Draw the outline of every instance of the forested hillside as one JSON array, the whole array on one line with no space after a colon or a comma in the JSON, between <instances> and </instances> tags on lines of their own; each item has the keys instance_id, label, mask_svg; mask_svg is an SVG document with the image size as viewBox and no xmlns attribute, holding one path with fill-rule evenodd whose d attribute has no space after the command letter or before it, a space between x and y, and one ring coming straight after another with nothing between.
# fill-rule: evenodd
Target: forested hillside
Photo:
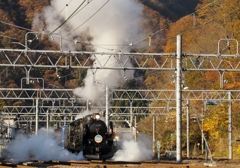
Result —
<instances>
[{"instance_id":1,"label":"forested hillside","mask_svg":"<svg viewBox=\"0 0 240 168\"><path fill-rule=\"evenodd\" d=\"M143 10L141 24L139 25L144 31L146 37L151 36L151 45L145 45L131 49L132 52L139 52L160 53L164 52L168 53L176 51L176 36L182 34L183 53L207 54L216 53L219 39L224 38L235 39L240 40L240 12L239 8L240 0L137 0L141 3ZM43 12L53 1L49 0L0 0L0 48L25 48L18 43L24 44L25 35L27 32L40 31L36 29L41 27L39 23L34 28L34 21L38 16L40 21L43 16L37 15ZM220 150L227 148L226 141L227 143L227 103L221 103L216 106L211 107L205 117L203 128L211 144L212 149L215 154L221 156L226 156L227 150ZM58 71L61 76L72 74L64 79L58 79L55 69L31 69L31 76L36 77L43 77L46 83L45 87L50 88L54 86L61 88L75 88L84 85L83 79L86 77L86 70L75 70ZM156 72L149 70L135 73L135 77L140 77L142 81L132 79L125 83L125 88L134 89L174 89L175 85L172 82L172 76L175 72L168 72L164 71ZM222 89L219 86L219 73L215 72L201 72L203 71L190 72L186 71L184 74L185 85L194 90L201 90ZM168 117L168 122L165 122L166 118L158 118L157 133L157 139L162 139L162 144L167 150L170 146L175 147L174 140L175 122L175 111L173 111L172 116ZM21 79L26 76L25 69L19 70L12 68L4 67L0 67L0 87L5 88L19 88L21 85ZM95 45L89 45L95 38L87 31L75 36L81 38L82 42L77 46L76 50L83 51L95 51ZM227 81L223 89L240 89L240 72L226 72L223 78ZM39 50L44 49L54 50L58 48L56 44L52 42L50 38L46 38L43 42L39 40L33 43L29 46ZM150 116L139 120L138 128L140 132L144 132L150 136L152 135L152 117ZM233 102L234 138L240 137L240 130L239 132L240 121L238 118L240 107L237 102ZM202 139L197 125L193 125L191 129L191 140L190 144L192 148L196 148L196 144ZM237 45L229 44L220 52L229 53L234 53ZM235 154L240 157L240 148L238 144L233 144L236 146ZM64 29L69 30L70 24L66 23ZM39 88L38 84L31 84L30 87ZM42 22L43 29L47 27L47 22ZM18 102L13 105L19 105L24 104L24 102ZM0 107L7 104L0 101ZM64 18L57 18L64 23ZM152 105L158 105L158 102L153 102ZM186 147L184 139L183 147ZM148 44L148 40L143 41ZM3 64L5 60L0 60ZM221 145L221 149L216 147ZM184 126L186 121L184 119Z\"/></svg>"},{"instance_id":2,"label":"forested hillside","mask_svg":"<svg viewBox=\"0 0 240 168\"><path fill-rule=\"evenodd\" d=\"M165 44L162 50L167 53L176 51L176 36L180 34L182 35L183 52L186 53L209 54L218 52L218 41L221 39L235 39L239 42L240 37L239 20L240 15L239 6L240 0L235 0L231 1L225 0L218 0L214 1L204 0L196 5L195 12L177 19L177 21L170 23L165 35ZM228 111L228 102L221 102L214 106L207 106L205 108L196 101L189 104L196 106L192 109L192 113L198 113L205 135L209 141L211 150L214 156L228 156L228 140L227 136L228 130L228 119L227 115ZM184 71L184 85L189 87L190 89L203 90L219 90L217 89L235 90L239 90L239 72L224 72L224 78L225 82L223 88L220 88L220 72ZM158 139L164 139L164 143L167 149L175 145L175 133L171 130L175 130L175 111L172 111L172 114L166 117L162 117L158 118L157 131L158 129ZM170 84L173 74L162 73L157 75L151 75L150 71L145 81L146 88L174 89L174 83ZM199 154L197 143L201 144L201 135L196 133L200 131L196 119L191 119L190 146ZM233 139L239 139L240 134L239 129L239 106L237 102L232 102L233 134ZM220 51L222 53L233 54L238 52L235 41L232 43L227 43L223 45ZM152 125L147 124L152 122L152 118L150 117L140 122L139 129L150 134L151 135ZM239 157L239 144L234 141L233 144L235 157ZM236 65L238 64L239 60L235 58L228 58ZM186 121L183 121L183 131L185 131ZM156 101L153 105L159 104ZM218 62L222 58L217 58ZM183 120L187 119L183 115ZM182 145L185 146L185 141ZM186 135L184 133L184 139Z\"/></svg>"}]
</instances>

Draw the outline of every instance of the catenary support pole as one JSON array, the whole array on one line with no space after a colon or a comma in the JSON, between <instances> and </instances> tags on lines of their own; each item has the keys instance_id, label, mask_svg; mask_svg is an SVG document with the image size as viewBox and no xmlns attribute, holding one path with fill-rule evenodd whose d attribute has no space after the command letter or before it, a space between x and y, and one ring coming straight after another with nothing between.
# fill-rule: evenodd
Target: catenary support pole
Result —
<instances>
[{"instance_id":1,"label":"catenary support pole","mask_svg":"<svg viewBox=\"0 0 240 168\"><path fill-rule=\"evenodd\" d=\"M137 139L137 116L135 114L134 119L135 123L134 126L135 130L134 133L134 139L136 143Z\"/></svg>"},{"instance_id":2,"label":"catenary support pole","mask_svg":"<svg viewBox=\"0 0 240 168\"><path fill-rule=\"evenodd\" d=\"M132 107L133 101L134 100L130 99L130 127L132 130L133 124L133 108Z\"/></svg>"},{"instance_id":3,"label":"catenary support pole","mask_svg":"<svg viewBox=\"0 0 240 168\"><path fill-rule=\"evenodd\" d=\"M155 137L156 123L156 118L153 114L153 145L152 150L155 156L155 146L156 142Z\"/></svg>"},{"instance_id":4,"label":"catenary support pole","mask_svg":"<svg viewBox=\"0 0 240 168\"><path fill-rule=\"evenodd\" d=\"M49 129L49 110L47 110L46 117L46 128L48 132Z\"/></svg>"},{"instance_id":5,"label":"catenary support pole","mask_svg":"<svg viewBox=\"0 0 240 168\"><path fill-rule=\"evenodd\" d=\"M187 122L187 158L189 158L189 139L190 125L189 127L190 123L189 125L190 118L189 111L189 100L187 100L186 108L187 108L186 114Z\"/></svg>"},{"instance_id":6,"label":"catenary support pole","mask_svg":"<svg viewBox=\"0 0 240 168\"><path fill-rule=\"evenodd\" d=\"M36 102L36 117L35 130L35 135L39 134L38 133L38 111L39 107L38 109L39 104L39 100L37 97Z\"/></svg>"},{"instance_id":7,"label":"catenary support pole","mask_svg":"<svg viewBox=\"0 0 240 168\"><path fill-rule=\"evenodd\" d=\"M176 68L177 72L176 73L176 161L177 163L181 163L182 161L182 89L181 91L182 78L181 74L182 68L182 63L181 58L182 52L181 35L178 35L177 38L177 51Z\"/></svg>"},{"instance_id":8,"label":"catenary support pole","mask_svg":"<svg viewBox=\"0 0 240 168\"><path fill-rule=\"evenodd\" d=\"M232 110L231 103L232 105L231 100L231 92L228 92L229 105L227 106L229 106L228 111L228 125L229 139L229 159L233 159L232 143Z\"/></svg>"}]
</instances>

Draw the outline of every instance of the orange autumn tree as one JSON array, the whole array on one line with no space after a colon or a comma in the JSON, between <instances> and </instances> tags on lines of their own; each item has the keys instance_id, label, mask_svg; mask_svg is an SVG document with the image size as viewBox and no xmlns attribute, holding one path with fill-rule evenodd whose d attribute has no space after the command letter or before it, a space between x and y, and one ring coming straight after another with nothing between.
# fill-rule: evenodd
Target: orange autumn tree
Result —
<instances>
[{"instance_id":1,"label":"orange autumn tree","mask_svg":"<svg viewBox=\"0 0 240 168\"><path fill-rule=\"evenodd\" d=\"M227 148L227 144L221 142L225 142L225 141L228 137L228 104L225 102L221 102L223 103L218 103L218 105L213 106L211 105L207 106L207 110L204 112L203 125L203 130L205 137L206 137L210 147L211 147L212 152L216 154L214 155L218 155L220 151L221 154L221 149L218 148L221 146L221 148Z\"/></svg>"}]
</instances>

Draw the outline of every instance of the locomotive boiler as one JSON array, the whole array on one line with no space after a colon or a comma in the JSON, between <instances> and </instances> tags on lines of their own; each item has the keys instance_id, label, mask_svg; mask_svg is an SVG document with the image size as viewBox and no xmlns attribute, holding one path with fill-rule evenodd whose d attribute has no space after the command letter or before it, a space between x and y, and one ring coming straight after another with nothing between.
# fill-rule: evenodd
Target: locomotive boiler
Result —
<instances>
[{"instance_id":1,"label":"locomotive boiler","mask_svg":"<svg viewBox=\"0 0 240 168\"><path fill-rule=\"evenodd\" d=\"M85 158L89 160L95 159L104 160L112 158L117 149L117 142L115 138L114 140L113 125L111 121L109 124L109 128L104 121L100 119L100 115L99 114L95 114L93 115L89 115L82 118L76 120L72 122L68 125L63 127L62 131L63 141L62 141L64 148L68 150L73 153L78 153L82 151Z\"/></svg>"}]
</instances>

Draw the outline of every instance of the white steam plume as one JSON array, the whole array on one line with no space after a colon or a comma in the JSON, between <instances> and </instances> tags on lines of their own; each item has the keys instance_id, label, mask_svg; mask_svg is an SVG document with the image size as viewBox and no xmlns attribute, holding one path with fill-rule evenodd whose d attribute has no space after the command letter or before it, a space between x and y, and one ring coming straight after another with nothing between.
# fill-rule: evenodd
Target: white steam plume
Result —
<instances>
[{"instance_id":1,"label":"white steam plume","mask_svg":"<svg viewBox=\"0 0 240 168\"><path fill-rule=\"evenodd\" d=\"M67 2L56 0L52 0L50 6L44 8L42 13L35 14L35 17L32 24L33 29L40 31L44 30L52 33L55 30L57 30L53 33L58 33L62 35L63 39L63 45L65 50L74 49L75 44L73 38L77 37L83 33L88 30L93 38L92 42L96 47L95 49L98 51L103 51L103 48L107 48L110 50L115 50L117 51L124 48L131 43L138 40L144 34L140 34L142 31L141 24L140 26L142 11L142 5L136 2L138 0L88 0L83 3L85 1L73 0L69 1L70 3L66 5ZM72 13L73 15L70 19L66 21L67 17L71 16ZM81 4L83 5L73 14L74 12ZM79 42L85 42L80 39L75 39ZM59 27L64 21L66 23ZM67 12L69 16L66 16L66 10ZM98 48L100 45L102 48Z\"/></svg>"},{"instance_id":2,"label":"white steam plume","mask_svg":"<svg viewBox=\"0 0 240 168\"><path fill-rule=\"evenodd\" d=\"M140 24L142 11L142 6L134 0L115 0L113 1L109 1L107 5L95 16L90 21L86 26L89 24L89 29L93 37L93 44L100 45L106 45L106 47L112 47L116 51L120 51L123 47L126 48L125 44L129 44L133 41L138 38L140 28ZM133 71L105 70L99 70L95 71L89 70L88 69L87 76L84 81L86 86L74 90L75 94L88 100L95 101L103 98L105 87L105 85L112 87L116 87L124 83L126 79L130 79L133 78ZM93 66L98 67L104 64L109 57L108 55L96 55L98 61L95 61ZM105 66L111 67L115 67L119 66L116 61L112 56ZM91 5L98 8L100 7L103 1L94 1ZM102 52L108 50L104 50L101 48L96 48L96 51ZM125 57L121 56L118 58L124 63ZM129 63L127 66L131 66Z\"/></svg>"},{"instance_id":3,"label":"white steam plume","mask_svg":"<svg viewBox=\"0 0 240 168\"><path fill-rule=\"evenodd\" d=\"M84 158L81 152L77 155L76 155L64 149L60 146L61 140L61 136L57 135L52 128L47 131L46 129L42 129L38 131L38 135L32 135L28 136L25 134L17 134L16 138L9 143L4 150L5 152L2 153L2 155L6 155L5 157L11 161L16 162L26 161L33 157L34 159L47 161L54 160L66 161L71 160L83 160Z\"/></svg>"},{"instance_id":4,"label":"white steam plume","mask_svg":"<svg viewBox=\"0 0 240 168\"><path fill-rule=\"evenodd\" d=\"M151 149L152 145L152 144L151 140L146 137L146 135L140 134L138 134L138 140L136 143L131 136L131 133L125 133L120 136L121 148L115 154L113 158L113 160L120 161L141 161L150 160L152 159L154 155Z\"/></svg>"},{"instance_id":5,"label":"white steam plume","mask_svg":"<svg viewBox=\"0 0 240 168\"><path fill-rule=\"evenodd\" d=\"M42 129L38 131L38 135L17 134L16 138L9 143L3 151L2 154L6 159L12 162L18 163L20 162L27 161L31 158L38 160L48 161L53 160L65 161L74 160L85 160L81 152L78 154L73 154L66 150L61 147L61 138L60 134L55 133L51 127L48 131L46 129ZM136 142L132 139L130 134L126 133L121 135L120 141L121 145L121 149L117 151L112 159L118 161L143 161L152 159L154 153L150 150L152 145L151 140L144 135L140 134L138 136L138 142Z\"/></svg>"},{"instance_id":6,"label":"white steam plume","mask_svg":"<svg viewBox=\"0 0 240 168\"><path fill-rule=\"evenodd\" d=\"M75 37L79 37L87 30L93 38L92 42L97 52L103 52L112 50L117 52L124 49L128 49L130 43L139 40L140 36L143 37L141 25L142 5L137 2L137 0L99 0L85 1L73 0L63 3L63 1L57 0L52 0L51 5L45 8L41 14L36 14L33 24L33 28L41 31L43 28L43 24L47 26L43 29L46 31L51 32L59 26L55 33L61 34L63 38L63 49L73 50L75 45L74 40L82 43L81 39L74 39ZM125 79L129 79L133 78L133 71L105 70L99 70L95 72L89 70L85 79L85 86L80 88L75 89L74 93L79 96L87 100L95 101L102 97L103 91L105 87L98 85L94 86L94 83L99 83L103 85L114 86L116 87L125 82ZM59 27L63 21L67 18L79 7L82 2L83 4L79 9L63 26ZM109 56L96 55L98 61L102 64L102 61L106 61ZM116 60L111 58L106 66L116 67ZM95 61L93 66L99 66L99 62ZM124 57L120 56L121 61L124 61Z\"/></svg>"}]
</instances>

